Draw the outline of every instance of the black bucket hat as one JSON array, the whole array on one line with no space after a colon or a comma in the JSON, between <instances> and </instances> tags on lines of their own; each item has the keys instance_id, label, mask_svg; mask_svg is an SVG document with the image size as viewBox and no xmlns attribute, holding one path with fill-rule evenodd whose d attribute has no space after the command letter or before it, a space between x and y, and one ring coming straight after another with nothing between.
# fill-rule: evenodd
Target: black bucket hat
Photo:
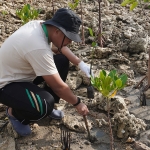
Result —
<instances>
[{"instance_id":1,"label":"black bucket hat","mask_svg":"<svg viewBox=\"0 0 150 150\"><path fill-rule=\"evenodd\" d=\"M80 24L81 26L81 20L74 12L69 9L63 8L62 8L58 10L53 17L53 18L42 23L47 25L49 24L55 26L61 30L67 37L73 41L77 42L81 42L80 36L78 35Z\"/></svg>"}]
</instances>

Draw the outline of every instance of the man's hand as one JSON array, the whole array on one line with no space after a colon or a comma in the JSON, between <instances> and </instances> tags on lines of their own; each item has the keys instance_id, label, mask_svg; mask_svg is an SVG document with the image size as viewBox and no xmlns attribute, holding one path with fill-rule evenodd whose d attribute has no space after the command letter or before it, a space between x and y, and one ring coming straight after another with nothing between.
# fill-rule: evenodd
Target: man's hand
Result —
<instances>
[{"instance_id":1,"label":"man's hand","mask_svg":"<svg viewBox=\"0 0 150 150\"><path fill-rule=\"evenodd\" d=\"M87 115L89 111L87 107L84 103L80 103L75 107L78 113L82 115Z\"/></svg>"},{"instance_id":2,"label":"man's hand","mask_svg":"<svg viewBox=\"0 0 150 150\"><path fill-rule=\"evenodd\" d=\"M92 75L93 77L93 74L91 70L91 74L90 76L90 65L89 67L86 63L85 64L82 60L78 65L82 72L84 72L89 79L90 77Z\"/></svg>"}]
</instances>

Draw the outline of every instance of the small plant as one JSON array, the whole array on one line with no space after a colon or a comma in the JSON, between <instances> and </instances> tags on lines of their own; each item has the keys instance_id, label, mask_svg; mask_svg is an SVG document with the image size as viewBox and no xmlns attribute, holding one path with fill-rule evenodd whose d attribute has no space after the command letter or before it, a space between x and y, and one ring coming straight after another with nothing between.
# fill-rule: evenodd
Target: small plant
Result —
<instances>
[{"instance_id":1,"label":"small plant","mask_svg":"<svg viewBox=\"0 0 150 150\"><path fill-rule=\"evenodd\" d=\"M100 34L99 32L98 35L94 33L92 29L90 28L88 28L90 35L93 39L92 42L93 40L92 45L92 47L94 47L98 46L99 39L98 38L99 36L103 37L105 33L103 32ZM102 41L103 43L103 38ZM101 45L100 44L100 46L101 46Z\"/></svg>"},{"instance_id":2,"label":"small plant","mask_svg":"<svg viewBox=\"0 0 150 150\"><path fill-rule=\"evenodd\" d=\"M118 90L120 90L125 87L127 80L127 75L125 74L123 74L119 76L116 71L116 70L109 71L111 72L107 74L105 70L101 70L103 71L100 71L99 76L95 77L91 77L91 84L106 98L107 102L108 117L109 123L110 134L111 142L111 150L114 150L114 143L112 130L111 126L110 113L110 99L115 96Z\"/></svg>"},{"instance_id":3,"label":"small plant","mask_svg":"<svg viewBox=\"0 0 150 150\"><path fill-rule=\"evenodd\" d=\"M92 77L91 82L92 80L92 84L104 97L111 98L116 95L117 91L125 87L125 85L127 81L127 75L123 74L121 76L117 75L117 74L116 70L109 71L111 72L107 75L106 71L102 70L101 72L100 70L100 73L98 77Z\"/></svg>"},{"instance_id":4,"label":"small plant","mask_svg":"<svg viewBox=\"0 0 150 150\"><path fill-rule=\"evenodd\" d=\"M1 13L3 17L8 14L8 12L4 10L2 10Z\"/></svg>"},{"instance_id":5,"label":"small plant","mask_svg":"<svg viewBox=\"0 0 150 150\"><path fill-rule=\"evenodd\" d=\"M22 24L24 24L30 21L31 20L36 19L38 16L40 12L40 10L36 10L33 8L31 8L29 4L26 4L26 6L25 4L21 10L16 10L16 14L18 18L19 16L20 20L21 18Z\"/></svg>"},{"instance_id":6,"label":"small plant","mask_svg":"<svg viewBox=\"0 0 150 150\"><path fill-rule=\"evenodd\" d=\"M97 44L93 39L92 46L92 57L90 69L90 75L92 76L93 75L92 70L93 59L96 46L97 46ZM92 98L93 100L94 96L94 89L92 85L91 86L91 81L90 84L87 88L87 97L91 99ZM93 31L90 27L89 29L89 32L91 36L95 39L95 37L93 33Z\"/></svg>"},{"instance_id":7,"label":"small plant","mask_svg":"<svg viewBox=\"0 0 150 150\"><path fill-rule=\"evenodd\" d=\"M93 37L92 46L94 48L97 46L96 37L94 34L93 30L90 28L88 28L89 32L91 37Z\"/></svg>"},{"instance_id":8,"label":"small plant","mask_svg":"<svg viewBox=\"0 0 150 150\"><path fill-rule=\"evenodd\" d=\"M76 0L72 3L67 4L69 5L69 6L72 10L76 9L78 5L80 0Z\"/></svg>"}]
</instances>

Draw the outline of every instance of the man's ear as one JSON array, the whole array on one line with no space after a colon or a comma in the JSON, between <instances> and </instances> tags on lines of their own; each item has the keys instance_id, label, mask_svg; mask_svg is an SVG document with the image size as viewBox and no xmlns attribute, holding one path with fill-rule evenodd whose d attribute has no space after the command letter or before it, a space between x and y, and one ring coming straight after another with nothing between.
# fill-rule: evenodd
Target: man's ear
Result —
<instances>
[{"instance_id":1,"label":"man's ear","mask_svg":"<svg viewBox=\"0 0 150 150\"><path fill-rule=\"evenodd\" d=\"M58 28L55 28L55 32L58 34L60 31Z\"/></svg>"},{"instance_id":2,"label":"man's ear","mask_svg":"<svg viewBox=\"0 0 150 150\"><path fill-rule=\"evenodd\" d=\"M51 30L51 35L52 37L56 37L56 39L59 33L59 29L58 29L55 27L54 26L52 32Z\"/></svg>"}]
</instances>

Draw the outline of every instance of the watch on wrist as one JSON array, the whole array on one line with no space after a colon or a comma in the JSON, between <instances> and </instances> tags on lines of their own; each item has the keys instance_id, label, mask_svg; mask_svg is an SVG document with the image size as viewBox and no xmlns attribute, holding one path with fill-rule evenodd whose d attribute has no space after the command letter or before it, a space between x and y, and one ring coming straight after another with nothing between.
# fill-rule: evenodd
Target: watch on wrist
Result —
<instances>
[{"instance_id":1,"label":"watch on wrist","mask_svg":"<svg viewBox=\"0 0 150 150\"><path fill-rule=\"evenodd\" d=\"M73 104L73 106L76 106L81 103L81 101L79 97L77 97L77 101L78 100L76 104Z\"/></svg>"}]
</instances>

